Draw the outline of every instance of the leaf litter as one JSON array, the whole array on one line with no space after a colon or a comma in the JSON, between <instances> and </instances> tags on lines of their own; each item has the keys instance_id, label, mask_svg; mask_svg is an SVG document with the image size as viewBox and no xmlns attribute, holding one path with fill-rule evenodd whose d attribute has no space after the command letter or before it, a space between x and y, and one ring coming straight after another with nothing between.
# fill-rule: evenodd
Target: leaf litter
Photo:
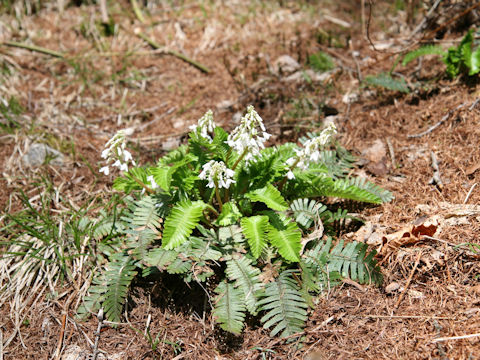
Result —
<instances>
[{"instance_id":1,"label":"leaf litter","mask_svg":"<svg viewBox=\"0 0 480 360\"><path fill-rule=\"evenodd\" d=\"M270 62L286 54L302 66L309 55L325 48L314 40L320 26L334 36L331 41L341 41L339 25L331 20L332 16L357 27L347 14L355 9L353 2L334 4L324 19L321 12L305 13L295 2L263 11L258 8L253 16L241 2L220 4L217 9L206 9L210 14L204 24L191 20L204 11L197 4L165 5L149 10L159 25L149 35L168 47L177 48L210 67L215 75L206 75L178 59L159 54L122 29L110 44L89 28L95 46L78 30L93 23L95 7L67 7L61 16L56 10L42 9L36 17L24 16L21 30L12 18L6 18L13 26L2 28L1 40L18 40L18 36L27 36L37 44L80 57L73 66L41 54L11 47L1 60L13 65L12 76L1 75L0 94L17 96L26 110L21 119L24 128L34 123L33 132L20 131L0 136L2 179L0 181L0 201L7 211L19 210L18 188L24 190L33 202L47 189L35 186L29 180L36 176L48 176L65 200L57 202L59 210L68 203L78 207L92 196L105 196L112 180L97 175L101 147L120 128L136 128L139 161L152 161L171 141L182 141L183 134L206 109L228 101L229 106L218 112L223 124L232 124L233 115L248 104L261 105L263 118L277 124L274 135L277 141L297 140L297 129L321 129L320 119L304 117L292 120L285 115L292 111L295 99L306 93L340 110L341 143L358 156L367 144L390 139L397 166L390 166L385 149L379 151L380 161L389 171L367 171L376 183L394 192L396 199L380 208L366 209L367 229L351 235L378 248L385 278L385 288L366 287L366 292L347 282L317 298L301 343L286 343L271 338L258 324L251 324L240 339L219 334L213 327L210 313L204 311L204 304L191 308L187 299L201 298L201 288L178 294L161 284L139 289L132 295L127 314L128 322L115 328L107 323L100 337L100 352L110 359L120 356L125 359L474 358L480 351L479 337L461 338L461 335L476 334L480 325L478 233L480 193L473 185L480 182L477 163L480 158L479 109L461 106L461 112L466 116L451 116L421 138L408 138L441 121L445 114L460 109L461 104L470 104L478 98L478 89L443 79L437 80L440 92L417 99L412 94L389 97L360 91L357 101L342 103L343 91L358 83L355 62L346 48L334 50L337 67L328 75L297 71L293 83L269 74ZM1 303L0 353L6 359L49 357L56 352L61 333L63 359L70 353L90 352L98 320L94 317L85 322L75 319L73 307L64 307L68 296L50 298L39 289L31 299L25 293L24 302L15 301ZM20 160L31 143L41 142L66 155L66 163L61 167L48 164L34 170L23 166ZM388 71L389 66L358 33L351 33L363 75ZM431 151L440 159L438 170L443 181L443 188L432 186ZM149 331L163 341L155 354L144 334L150 317ZM383 2L376 2L373 11L377 15L391 11ZM116 19L122 27L133 30L130 20L117 15ZM441 66L427 60L428 74L441 71ZM392 18L392 25L404 24L404 13ZM15 317L13 312L28 304L24 317ZM135 75L122 77L122 68L135 69ZM382 36L375 21L371 24L373 36ZM96 49L109 44L110 58ZM134 49L131 59L116 55ZM389 31L392 38L400 36L394 25ZM388 39L381 43L387 50L394 45ZM66 309L66 323L62 326L62 310ZM82 62L91 66L93 71L82 69ZM417 114L428 111L429 117L419 118ZM69 289L58 287L60 295Z\"/></svg>"}]
</instances>

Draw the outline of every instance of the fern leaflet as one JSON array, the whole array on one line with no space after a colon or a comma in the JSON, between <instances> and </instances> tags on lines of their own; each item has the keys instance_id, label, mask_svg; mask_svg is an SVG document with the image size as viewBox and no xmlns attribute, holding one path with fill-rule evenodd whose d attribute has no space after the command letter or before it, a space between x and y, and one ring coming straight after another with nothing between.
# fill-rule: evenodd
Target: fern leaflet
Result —
<instances>
[{"instance_id":1,"label":"fern leaflet","mask_svg":"<svg viewBox=\"0 0 480 360\"><path fill-rule=\"evenodd\" d=\"M267 186L250 192L245 194L245 196L253 201L263 202L268 207L273 210L281 211L285 211L288 207L286 201L282 196L279 190L276 189L272 184L268 184Z\"/></svg>"},{"instance_id":2,"label":"fern leaflet","mask_svg":"<svg viewBox=\"0 0 480 360\"><path fill-rule=\"evenodd\" d=\"M165 222L163 234L163 247L168 250L172 249L185 242L199 222L203 214L203 211L207 205L202 201L198 201L192 202L188 200L185 200L178 203L172 210Z\"/></svg>"},{"instance_id":3,"label":"fern leaflet","mask_svg":"<svg viewBox=\"0 0 480 360\"><path fill-rule=\"evenodd\" d=\"M300 230L295 222L290 222L282 227L278 227L269 225L268 229L268 237L272 245L277 248L280 254L285 259L292 262L296 262L299 261L299 255L301 248L301 237L302 235Z\"/></svg>"},{"instance_id":4,"label":"fern leaflet","mask_svg":"<svg viewBox=\"0 0 480 360\"><path fill-rule=\"evenodd\" d=\"M409 52L405 55L402 61L402 65L405 66L412 61L420 57L428 55L440 55L444 56L445 52L440 46L436 45L426 45L419 48Z\"/></svg>"},{"instance_id":5,"label":"fern leaflet","mask_svg":"<svg viewBox=\"0 0 480 360\"><path fill-rule=\"evenodd\" d=\"M262 289L262 285L259 280L260 270L257 268L252 266L251 261L247 258L242 256L238 259L232 259L227 262L226 274L230 280L235 281L235 287L241 289L243 293L247 310L253 315L257 315L257 294Z\"/></svg>"},{"instance_id":6,"label":"fern leaflet","mask_svg":"<svg viewBox=\"0 0 480 360\"><path fill-rule=\"evenodd\" d=\"M308 306L305 300L300 293L298 285L292 276L293 270L286 270L281 273L275 282L270 283L266 285L264 298L258 302L261 307L266 313L260 320L264 325L262 326L266 329L275 325L270 334L272 337L281 332L281 337L286 337L303 331L304 324L307 318L307 310Z\"/></svg>"},{"instance_id":7,"label":"fern leaflet","mask_svg":"<svg viewBox=\"0 0 480 360\"><path fill-rule=\"evenodd\" d=\"M106 267L105 276L107 287L103 304L104 310L108 319L114 322L120 322L122 309L127 295L128 289L133 278L138 273L135 271L135 267L132 258L122 253L118 253L113 255Z\"/></svg>"},{"instance_id":8,"label":"fern leaflet","mask_svg":"<svg viewBox=\"0 0 480 360\"><path fill-rule=\"evenodd\" d=\"M266 235L268 228L268 216L253 216L251 217L245 217L241 219L241 225L243 233L245 236L249 245L252 254L256 259L260 256L263 249L267 244L266 239Z\"/></svg>"},{"instance_id":9,"label":"fern leaflet","mask_svg":"<svg viewBox=\"0 0 480 360\"><path fill-rule=\"evenodd\" d=\"M383 277L374 257L377 251L373 250L367 256L366 253L368 248L368 244L360 243L355 241L351 242L344 246L344 241L342 238L329 255L329 271L337 271L344 277L349 277L353 280L363 283L374 283L379 285L383 282Z\"/></svg>"},{"instance_id":10,"label":"fern leaflet","mask_svg":"<svg viewBox=\"0 0 480 360\"><path fill-rule=\"evenodd\" d=\"M245 308L242 290L235 288L233 284L224 282L221 282L216 288L214 292L218 294L215 298L215 303L213 311L213 314L216 320L220 324L220 328L238 335L242 332L244 320L245 320Z\"/></svg>"}]
</instances>

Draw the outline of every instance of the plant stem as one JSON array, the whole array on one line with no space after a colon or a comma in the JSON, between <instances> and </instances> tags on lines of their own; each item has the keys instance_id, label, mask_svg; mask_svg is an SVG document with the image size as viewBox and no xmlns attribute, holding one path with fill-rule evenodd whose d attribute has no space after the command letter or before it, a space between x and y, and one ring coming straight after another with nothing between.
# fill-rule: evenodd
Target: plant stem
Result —
<instances>
[{"instance_id":1,"label":"plant stem","mask_svg":"<svg viewBox=\"0 0 480 360\"><path fill-rule=\"evenodd\" d=\"M280 191L284 188L283 187L288 179L287 175L286 174L278 186L278 190ZM293 170L297 165L300 160L298 157L294 164L290 167L289 171L293 171Z\"/></svg>"},{"instance_id":2,"label":"plant stem","mask_svg":"<svg viewBox=\"0 0 480 360\"><path fill-rule=\"evenodd\" d=\"M133 178L137 184L138 184L149 194L154 194L155 192L155 191L147 186L141 181L138 178L134 177Z\"/></svg>"},{"instance_id":3,"label":"plant stem","mask_svg":"<svg viewBox=\"0 0 480 360\"><path fill-rule=\"evenodd\" d=\"M33 45L11 41L4 41L2 44L6 46L21 48L36 52L37 52L64 59L64 54L45 48Z\"/></svg>"},{"instance_id":4,"label":"plant stem","mask_svg":"<svg viewBox=\"0 0 480 360\"><path fill-rule=\"evenodd\" d=\"M183 54L173 50L165 50L165 53L176 57L188 63L197 68L203 72L207 73L207 74L211 72L209 68L202 64L190 58ZM161 45L157 43L146 35L140 32L134 34L136 34L136 35L145 41L152 47L155 49L161 49L162 47Z\"/></svg>"},{"instance_id":5,"label":"plant stem","mask_svg":"<svg viewBox=\"0 0 480 360\"><path fill-rule=\"evenodd\" d=\"M232 170L235 170L238 165L240 162L245 156L248 152L248 148L246 148L234 164L232 168Z\"/></svg>"},{"instance_id":6,"label":"plant stem","mask_svg":"<svg viewBox=\"0 0 480 360\"><path fill-rule=\"evenodd\" d=\"M146 22L144 17L136 0L131 0L131 4L134 12L138 20L143 24Z\"/></svg>"},{"instance_id":7,"label":"plant stem","mask_svg":"<svg viewBox=\"0 0 480 360\"><path fill-rule=\"evenodd\" d=\"M219 204L220 213L222 210L223 204L221 199L220 192L218 187L218 183L219 182L215 181L215 192L217 200Z\"/></svg>"}]
</instances>

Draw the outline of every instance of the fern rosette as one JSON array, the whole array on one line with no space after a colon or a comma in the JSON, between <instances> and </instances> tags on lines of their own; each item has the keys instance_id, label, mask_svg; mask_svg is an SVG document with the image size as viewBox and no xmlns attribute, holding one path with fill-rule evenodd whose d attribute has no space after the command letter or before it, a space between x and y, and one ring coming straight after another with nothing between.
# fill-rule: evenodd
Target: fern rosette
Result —
<instances>
[{"instance_id":1,"label":"fern rosette","mask_svg":"<svg viewBox=\"0 0 480 360\"><path fill-rule=\"evenodd\" d=\"M330 149L337 129L331 123L320 134L301 141L303 146L291 143L269 147L265 146L269 136L259 114L250 105L239 126L230 133L215 125L212 111L207 112L192 129L188 143L166 154L152 167L134 167L115 180L114 188L135 196L127 198L127 206L121 216L104 218L98 238L114 238L118 245L114 256L106 257L107 265L95 281L85 302L86 311L93 312L103 306L108 316L118 322L132 279L136 276L166 272L182 278L185 282L211 282L203 289L215 289L211 295L214 319L224 330L238 334L244 329L247 313L257 316L272 335L288 336L301 332L307 316L307 308L312 304L311 297L343 275L364 283L381 282L381 275L372 254L363 244L338 242L334 247L331 236L333 225L348 218L348 210L332 211L320 201L328 197L378 204L391 199L390 193L364 180L345 178L355 160L340 146ZM311 238L314 231L319 236Z\"/></svg>"}]
</instances>

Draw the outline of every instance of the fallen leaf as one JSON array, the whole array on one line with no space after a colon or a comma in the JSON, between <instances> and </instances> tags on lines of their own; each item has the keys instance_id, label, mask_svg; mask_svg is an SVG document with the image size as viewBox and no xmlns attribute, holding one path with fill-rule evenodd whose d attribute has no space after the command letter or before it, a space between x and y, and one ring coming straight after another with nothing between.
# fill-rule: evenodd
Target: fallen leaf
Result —
<instances>
[{"instance_id":1,"label":"fallen leaf","mask_svg":"<svg viewBox=\"0 0 480 360\"><path fill-rule=\"evenodd\" d=\"M480 169L480 163L476 163L478 164L475 164L466 169L466 175L468 176L473 175L476 171Z\"/></svg>"}]
</instances>

